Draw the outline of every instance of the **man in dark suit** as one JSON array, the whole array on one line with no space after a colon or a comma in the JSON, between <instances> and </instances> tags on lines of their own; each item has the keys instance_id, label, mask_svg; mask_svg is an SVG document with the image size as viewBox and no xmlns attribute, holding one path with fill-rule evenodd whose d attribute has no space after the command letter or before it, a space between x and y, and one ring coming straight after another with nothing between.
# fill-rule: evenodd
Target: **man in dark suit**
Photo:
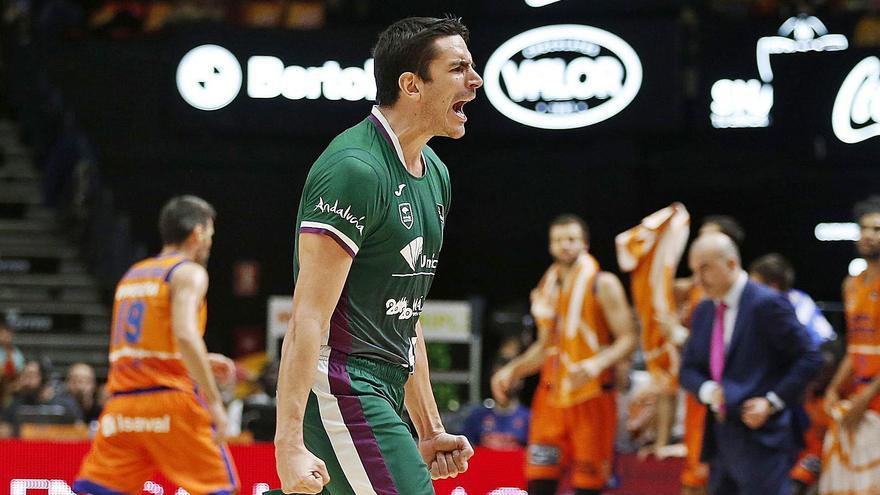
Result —
<instances>
[{"instance_id":1,"label":"man in dark suit","mask_svg":"<svg viewBox=\"0 0 880 495\"><path fill-rule=\"evenodd\" d=\"M774 290L750 281L742 268L738 248L725 234L713 233L700 236L691 247L689 263L696 281L708 297L695 309L692 320L692 332L683 354L680 376L681 384L708 406L713 414L707 415L703 445L703 460L710 463L710 493L714 495L789 495L788 473L798 449L798 440L794 431L792 407L801 401L804 388L821 366L821 357L803 326L798 321L790 303Z\"/></svg>"}]
</instances>

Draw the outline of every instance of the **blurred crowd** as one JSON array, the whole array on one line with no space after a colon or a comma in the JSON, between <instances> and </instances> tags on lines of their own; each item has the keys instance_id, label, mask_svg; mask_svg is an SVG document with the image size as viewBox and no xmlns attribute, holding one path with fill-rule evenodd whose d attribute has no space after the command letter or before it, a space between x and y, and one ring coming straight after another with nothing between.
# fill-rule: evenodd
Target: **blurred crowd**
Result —
<instances>
[{"instance_id":1,"label":"blurred crowd","mask_svg":"<svg viewBox=\"0 0 880 495\"><path fill-rule=\"evenodd\" d=\"M411 6L403 2L368 0L6 0L3 4L3 19L7 24L19 19L28 19L51 31L75 37L90 35L121 37L149 34L187 24L221 24L246 28L301 29L318 29L330 26L363 24L373 22L384 15ZM878 0L712 0L708 2L684 0L680 2L658 2L658 9L737 18L786 18L798 14L835 15L873 15L880 6ZM425 3L428 10L440 7L450 8L460 15L472 17L493 16L492 7L453 1L449 6L433 0ZM601 12L602 7L583 7L585 15Z\"/></svg>"},{"instance_id":2,"label":"blurred crowd","mask_svg":"<svg viewBox=\"0 0 880 495\"><path fill-rule=\"evenodd\" d=\"M93 435L98 426L97 421L109 396L91 364L80 362L72 364L66 369L58 369L45 357L26 359L15 343L15 331L5 320L0 319L0 432L0 438L18 437L29 438L54 437L58 430L51 430L47 433L40 429L40 425L66 425L71 427L70 435L84 438ZM258 353L235 361L235 374L228 376L218 370L217 378L230 418L229 436L240 441L271 441L275 431L275 392L277 384L278 365L277 361L267 361L265 353Z\"/></svg>"}]
</instances>

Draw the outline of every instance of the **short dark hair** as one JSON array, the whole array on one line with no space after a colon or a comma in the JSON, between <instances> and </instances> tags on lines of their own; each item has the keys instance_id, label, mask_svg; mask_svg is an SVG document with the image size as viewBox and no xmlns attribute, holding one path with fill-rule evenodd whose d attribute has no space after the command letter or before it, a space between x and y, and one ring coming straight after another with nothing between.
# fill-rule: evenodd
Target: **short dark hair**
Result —
<instances>
[{"instance_id":1,"label":"short dark hair","mask_svg":"<svg viewBox=\"0 0 880 495\"><path fill-rule=\"evenodd\" d=\"M758 274L764 281L774 284L782 291L788 291L793 287L795 278L795 273L794 269L787 259L778 253L770 253L757 258L749 267L749 272Z\"/></svg>"},{"instance_id":2,"label":"short dark hair","mask_svg":"<svg viewBox=\"0 0 880 495\"><path fill-rule=\"evenodd\" d=\"M860 223L863 217L870 214L880 213L880 195L873 195L855 204L853 208L853 215L856 222Z\"/></svg>"},{"instance_id":3,"label":"short dark hair","mask_svg":"<svg viewBox=\"0 0 880 495\"><path fill-rule=\"evenodd\" d=\"M738 247L742 247L745 237L745 231L739 222L731 216L727 215L709 215L704 218L701 227L711 223L717 225L722 233L731 238Z\"/></svg>"},{"instance_id":4,"label":"short dark hair","mask_svg":"<svg viewBox=\"0 0 880 495\"><path fill-rule=\"evenodd\" d=\"M549 228L563 225L576 224L580 226L583 233L585 242L589 242L589 229L587 223L580 216L569 213L565 213L557 216L550 223Z\"/></svg>"},{"instance_id":5,"label":"short dark hair","mask_svg":"<svg viewBox=\"0 0 880 495\"><path fill-rule=\"evenodd\" d=\"M442 18L420 17L411 17L400 20L391 25L381 33L373 50L374 66L374 73L377 87L376 100L379 105L387 106L395 104L399 97L399 76L405 72L413 72L426 81L431 81L429 66L435 55L434 40L442 37L460 35L465 42L469 42L469 31L457 16L448 15Z\"/></svg>"},{"instance_id":6,"label":"short dark hair","mask_svg":"<svg viewBox=\"0 0 880 495\"><path fill-rule=\"evenodd\" d=\"M216 212L212 205L200 198L192 195L183 195L172 198L164 205L160 213L158 225L161 238L164 245L174 245L182 243L190 235L197 225L207 225L208 220L213 220L216 216Z\"/></svg>"},{"instance_id":7,"label":"short dark hair","mask_svg":"<svg viewBox=\"0 0 880 495\"><path fill-rule=\"evenodd\" d=\"M14 330L8 320L4 315L0 315L0 329L4 328L10 330L10 331Z\"/></svg>"}]
</instances>

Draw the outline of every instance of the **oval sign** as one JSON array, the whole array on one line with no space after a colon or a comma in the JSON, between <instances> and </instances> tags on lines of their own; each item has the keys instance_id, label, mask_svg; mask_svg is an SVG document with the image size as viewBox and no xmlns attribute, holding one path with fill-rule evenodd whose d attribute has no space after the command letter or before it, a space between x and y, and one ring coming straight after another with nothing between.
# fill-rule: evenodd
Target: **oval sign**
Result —
<instances>
[{"instance_id":1,"label":"oval sign","mask_svg":"<svg viewBox=\"0 0 880 495\"><path fill-rule=\"evenodd\" d=\"M588 126L606 120L623 110L637 96L642 80L642 65L633 48L621 38L605 30L583 25L552 25L529 30L514 37L501 45L488 59L484 72L484 86L487 97L494 107L505 116L524 125L547 129L570 129Z\"/></svg>"}]
</instances>

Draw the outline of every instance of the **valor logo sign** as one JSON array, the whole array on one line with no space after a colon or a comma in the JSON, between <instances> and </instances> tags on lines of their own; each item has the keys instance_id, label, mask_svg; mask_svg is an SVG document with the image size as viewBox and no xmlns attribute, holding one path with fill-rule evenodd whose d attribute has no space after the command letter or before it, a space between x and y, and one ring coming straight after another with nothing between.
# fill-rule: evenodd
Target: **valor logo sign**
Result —
<instances>
[{"instance_id":1,"label":"valor logo sign","mask_svg":"<svg viewBox=\"0 0 880 495\"><path fill-rule=\"evenodd\" d=\"M494 107L510 119L528 126L547 129L570 129L588 126L611 118L629 105L638 93L642 80L642 65L634 49L621 38L607 31L585 25L554 25L533 29L517 35L501 45L487 61L484 76L486 95Z\"/></svg>"}]
</instances>

